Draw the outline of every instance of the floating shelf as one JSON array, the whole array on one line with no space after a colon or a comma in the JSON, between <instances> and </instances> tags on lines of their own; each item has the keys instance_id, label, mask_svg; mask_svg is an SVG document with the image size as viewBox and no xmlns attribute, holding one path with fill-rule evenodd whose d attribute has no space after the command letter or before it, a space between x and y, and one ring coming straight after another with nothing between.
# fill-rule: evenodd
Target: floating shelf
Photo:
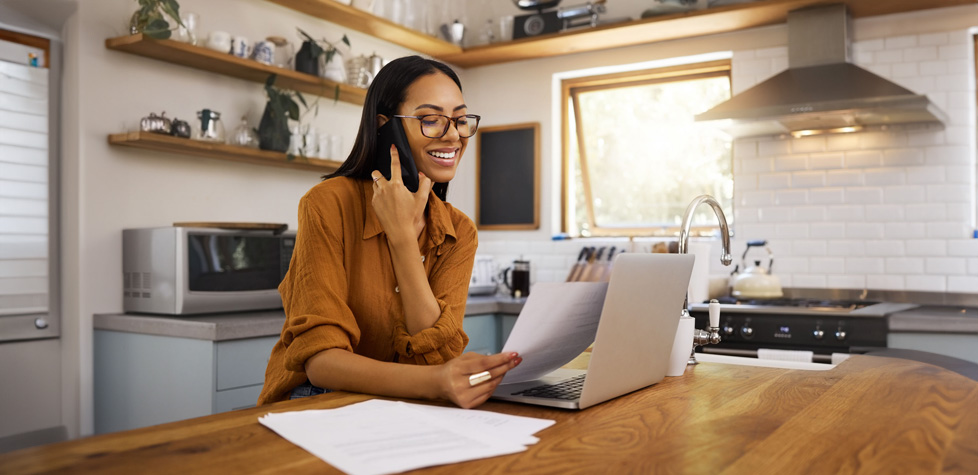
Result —
<instances>
[{"instance_id":1,"label":"floating shelf","mask_svg":"<svg viewBox=\"0 0 978 475\"><path fill-rule=\"evenodd\" d=\"M365 100L366 89L356 87L288 69L263 64L250 59L242 58L186 43L169 40L158 40L147 37L141 34L106 39L106 48L146 57L260 83L265 83L269 75L277 74L276 87L307 93L362 106ZM337 86L339 91L338 98L336 96Z\"/></svg>"},{"instance_id":2,"label":"floating shelf","mask_svg":"<svg viewBox=\"0 0 978 475\"><path fill-rule=\"evenodd\" d=\"M463 49L455 45L404 27L334 0L267 0L312 16L356 30L464 68L622 47L728 32L786 22L788 11L816 4L824 4L826 0L762 0L665 15L589 28L581 28L570 31ZM836 0L847 5L852 17L856 18L952 6L974 4L976 0Z\"/></svg>"},{"instance_id":3,"label":"floating shelf","mask_svg":"<svg viewBox=\"0 0 978 475\"><path fill-rule=\"evenodd\" d=\"M147 132L129 132L109 135L108 140L109 144L187 155L192 155L251 164L307 170L328 173L336 170L342 162L330 160L303 157L299 156L291 159L284 153L256 149L213 142L195 140Z\"/></svg>"}]
</instances>

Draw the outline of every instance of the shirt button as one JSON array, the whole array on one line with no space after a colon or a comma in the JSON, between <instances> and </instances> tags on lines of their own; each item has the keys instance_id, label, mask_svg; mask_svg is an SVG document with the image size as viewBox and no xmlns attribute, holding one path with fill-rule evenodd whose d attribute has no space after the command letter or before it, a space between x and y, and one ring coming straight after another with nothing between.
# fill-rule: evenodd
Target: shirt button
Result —
<instances>
[{"instance_id":1,"label":"shirt button","mask_svg":"<svg viewBox=\"0 0 978 475\"><path fill-rule=\"evenodd\" d=\"M421 256L421 262L424 263L425 261L425 256Z\"/></svg>"},{"instance_id":2,"label":"shirt button","mask_svg":"<svg viewBox=\"0 0 978 475\"><path fill-rule=\"evenodd\" d=\"M397 285L394 290L397 293L399 293L399 288Z\"/></svg>"}]
</instances>

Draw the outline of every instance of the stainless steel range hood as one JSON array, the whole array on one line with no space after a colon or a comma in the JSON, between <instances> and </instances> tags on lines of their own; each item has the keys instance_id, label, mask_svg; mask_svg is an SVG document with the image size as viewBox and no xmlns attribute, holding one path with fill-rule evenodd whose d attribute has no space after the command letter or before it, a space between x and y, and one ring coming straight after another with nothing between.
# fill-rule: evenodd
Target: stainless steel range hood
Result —
<instances>
[{"instance_id":1,"label":"stainless steel range hood","mask_svg":"<svg viewBox=\"0 0 978 475\"><path fill-rule=\"evenodd\" d=\"M923 95L917 94L877 75L849 63L850 47L849 37L851 22L844 3L792 11L788 13L789 55L789 68L706 112L695 116L696 121L722 120L720 127L735 137L777 135L790 133L796 136L875 129L889 129L942 127L947 117Z\"/></svg>"}]
</instances>

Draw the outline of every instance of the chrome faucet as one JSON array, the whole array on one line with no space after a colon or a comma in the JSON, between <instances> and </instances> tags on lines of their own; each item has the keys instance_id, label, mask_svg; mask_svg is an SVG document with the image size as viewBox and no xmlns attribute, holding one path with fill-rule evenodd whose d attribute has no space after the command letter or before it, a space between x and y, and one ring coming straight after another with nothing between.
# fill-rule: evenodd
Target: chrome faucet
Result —
<instances>
[{"instance_id":1,"label":"chrome faucet","mask_svg":"<svg viewBox=\"0 0 978 475\"><path fill-rule=\"evenodd\" d=\"M689 204L684 214L679 236L678 252L682 254L688 253L688 242L693 214L696 208L703 203L710 205L719 220L722 246L721 263L728 267L732 262L732 256L730 252L730 237L729 228L723 211L716 199L708 195L700 195ZM694 329L693 340L693 347L688 364L697 364L695 357L695 347L710 344L718 344L721 340L719 329L719 303L715 300L710 300L709 325L707 330ZM682 318L691 318L688 311L688 291L682 310Z\"/></svg>"}]
</instances>

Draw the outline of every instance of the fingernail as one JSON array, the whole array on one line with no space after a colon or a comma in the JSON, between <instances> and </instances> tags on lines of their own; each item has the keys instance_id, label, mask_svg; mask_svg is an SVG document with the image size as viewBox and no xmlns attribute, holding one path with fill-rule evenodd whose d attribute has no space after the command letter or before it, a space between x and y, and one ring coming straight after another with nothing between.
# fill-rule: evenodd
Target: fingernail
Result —
<instances>
[{"instance_id":1,"label":"fingernail","mask_svg":"<svg viewBox=\"0 0 978 475\"><path fill-rule=\"evenodd\" d=\"M514 352L512 352L508 354L510 359L516 358L518 357L518 353Z\"/></svg>"},{"instance_id":2,"label":"fingernail","mask_svg":"<svg viewBox=\"0 0 978 475\"><path fill-rule=\"evenodd\" d=\"M515 364L518 365L524 360L520 357L517 357L515 361Z\"/></svg>"}]
</instances>

